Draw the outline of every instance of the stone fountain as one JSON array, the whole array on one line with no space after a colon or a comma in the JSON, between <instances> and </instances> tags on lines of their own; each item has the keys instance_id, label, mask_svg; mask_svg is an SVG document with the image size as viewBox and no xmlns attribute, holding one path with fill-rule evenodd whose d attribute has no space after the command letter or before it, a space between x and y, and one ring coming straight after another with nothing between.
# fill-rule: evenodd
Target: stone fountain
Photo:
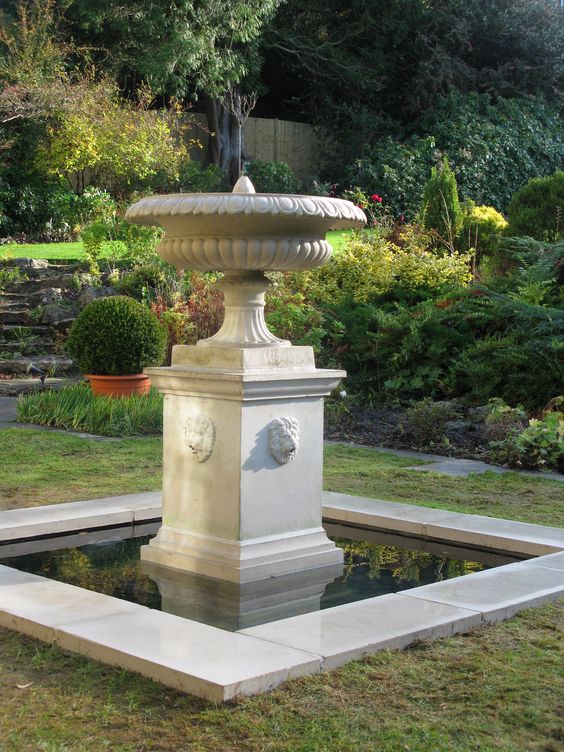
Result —
<instances>
[{"instance_id":1,"label":"stone fountain","mask_svg":"<svg viewBox=\"0 0 564 752\"><path fill-rule=\"evenodd\" d=\"M348 201L331 198L256 193L248 177L240 178L232 193L167 195L144 198L130 207L125 219L138 224L162 226L166 233L158 249L161 257L177 268L224 272L218 286L224 294L225 320L217 334L194 345L173 347L172 366L145 370L154 385L164 394L163 523L156 537L141 552L143 561L195 575L236 583L246 583L341 564L344 554L329 540L321 524L323 425L323 400L346 374L339 370L316 369L312 348L295 346L272 335L264 319L264 295L271 283L263 272L308 269L325 263L333 251L324 236L328 230L363 226L365 214Z\"/></svg>"}]
</instances>

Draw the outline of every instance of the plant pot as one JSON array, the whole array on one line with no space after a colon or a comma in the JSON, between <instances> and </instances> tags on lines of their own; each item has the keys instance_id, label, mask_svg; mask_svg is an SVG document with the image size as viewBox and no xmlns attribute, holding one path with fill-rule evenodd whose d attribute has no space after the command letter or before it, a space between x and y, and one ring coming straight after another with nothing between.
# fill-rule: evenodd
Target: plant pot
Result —
<instances>
[{"instance_id":1,"label":"plant pot","mask_svg":"<svg viewBox=\"0 0 564 752\"><path fill-rule=\"evenodd\" d=\"M99 375L84 374L84 376L90 383L92 393L97 396L105 395L115 397L147 394L150 388L151 384L149 377L144 374L123 375L119 376Z\"/></svg>"}]
</instances>

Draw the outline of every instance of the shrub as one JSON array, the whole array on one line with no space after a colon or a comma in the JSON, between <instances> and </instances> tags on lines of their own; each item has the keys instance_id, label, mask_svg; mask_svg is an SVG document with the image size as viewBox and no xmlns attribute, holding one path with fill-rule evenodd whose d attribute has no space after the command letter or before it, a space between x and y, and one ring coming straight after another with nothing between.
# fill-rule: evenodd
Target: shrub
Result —
<instances>
[{"instance_id":1,"label":"shrub","mask_svg":"<svg viewBox=\"0 0 564 752\"><path fill-rule=\"evenodd\" d=\"M344 181L351 186L357 186L365 193L369 195L375 192L382 196L393 216L398 217L403 214L409 218L414 218L421 204L423 187L431 169L437 161L434 137L419 138L414 137L402 143L387 136L377 144L366 148L362 157L356 160L345 169Z\"/></svg>"},{"instance_id":2,"label":"shrub","mask_svg":"<svg viewBox=\"0 0 564 752\"><path fill-rule=\"evenodd\" d=\"M210 165L206 167L196 160L191 159L181 163L179 171L179 182L180 190L184 192L213 192L220 191L225 180L225 174L218 165Z\"/></svg>"},{"instance_id":3,"label":"shrub","mask_svg":"<svg viewBox=\"0 0 564 752\"><path fill-rule=\"evenodd\" d=\"M295 193L299 191L300 185L299 181L294 175L291 169L286 163L280 162L266 162L259 160L255 160L250 163L245 172L252 182L257 192L262 193Z\"/></svg>"},{"instance_id":4,"label":"shrub","mask_svg":"<svg viewBox=\"0 0 564 752\"><path fill-rule=\"evenodd\" d=\"M427 301L410 307L393 303L386 304L389 311L375 304L345 300L329 308L340 329L331 321L329 349L349 374L349 383L367 396L376 395L382 400L403 402L427 397L440 398L465 395L470 401L484 404L492 396L502 397L511 405L522 404L529 410L538 409L561 390L564 323L564 314L561 310L529 305L512 297L473 287L466 292L453 292L434 301Z\"/></svg>"},{"instance_id":5,"label":"shrub","mask_svg":"<svg viewBox=\"0 0 564 752\"><path fill-rule=\"evenodd\" d=\"M509 406L503 399L496 397L489 400L487 406L488 410L485 421L487 439L491 442L503 441L509 436L522 432L527 424L526 413L520 404L515 407Z\"/></svg>"},{"instance_id":6,"label":"shrub","mask_svg":"<svg viewBox=\"0 0 564 752\"><path fill-rule=\"evenodd\" d=\"M28 278L21 270L19 267L11 268L4 268L0 267L0 294L5 292L5 287L6 285L10 286L27 280Z\"/></svg>"},{"instance_id":7,"label":"shrub","mask_svg":"<svg viewBox=\"0 0 564 752\"><path fill-rule=\"evenodd\" d=\"M78 233L85 224L98 220L109 222L115 217L117 210L117 206L116 202L108 192L93 186L88 186L82 195L73 194L75 205L75 221L76 229Z\"/></svg>"},{"instance_id":8,"label":"shrub","mask_svg":"<svg viewBox=\"0 0 564 752\"><path fill-rule=\"evenodd\" d=\"M127 397L94 396L87 384L76 384L57 391L47 390L20 397L17 404L16 413L18 421L60 427L68 430L83 431L100 435L113 436L126 436L162 433L163 398L153 387L146 396L134 395Z\"/></svg>"},{"instance_id":9,"label":"shrub","mask_svg":"<svg viewBox=\"0 0 564 752\"><path fill-rule=\"evenodd\" d=\"M424 186L422 204L419 216L423 227L433 232L439 242L451 247L462 229L463 213L460 205L455 174L450 168L446 156L440 167L432 167L431 176Z\"/></svg>"},{"instance_id":10,"label":"shrub","mask_svg":"<svg viewBox=\"0 0 564 752\"><path fill-rule=\"evenodd\" d=\"M66 345L67 352L77 364L82 373L101 375L124 375L141 373L144 367L158 365L163 361L165 353L166 333L155 315L144 306L130 298L125 296L115 296L95 300L86 306L72 325Z\"/></svg>"},{"instance_id":11,"label":"shrub","mask_svg":"<svg viewBox=\"0 0 564 752\"><path fill-rule=\"evenodd\" d=\"M116 288L120 293L132 297L141 302L145 302L150 299L155 299L167 284L167 269L163 263L147 264L138 266L131 271L125 273L116 284Z\"/></svg>"},{"instance_id":12,"label":"shrub","mask_svg":"<svg viewBox=\"0 0 564 752\"><path fill-rule=\"evenodd\" d=\"M492 207L486 206L477 206L470 200L465 207L458 246L465 250L474 249L477 263L485 257L494 257L499 247L500 237L509 226L502 214Z\"/></svg>"},{"instance_id":13,"label":"shrub","mask_svg":"<svg viewBox=\"0 0 564 752\"><path fill-rule=\"evenodd\" d=\"M535 348L532 340L522 339L510 334L500 336L493 335L480 340L463 351L455 358L450 371L450 388L454 394L464 396L467 401L476 404L484 404L492 396L500 397L512 405L521 404L531 411L551 399L562 384L562 371L553 352L539 351Z\"/></svg>"},{"instance_id":14,"label":"shrub","mask_svg":"<svg viewBox=\"0 0 564 752\"><path fill-rule=\"evenodd\" d=\"M364 211L367 219L367 224L369 228L378 228L391 231L393 227L393 219L387 212L384 206L382 197L378 194L374 193L369 196L362 191L357 187L342 192L341 198L350 201Z\"/></svg>"},{"instance_id":15,"label":"shrub","mask_svg":"<svg viewBox=\"0 0 564 752\"><path fill-rule=\"evenodd\" d=\"M502 238L499 245L498 259L506 268L506 276L492 280L492 284L496 284L496 288L513 293L526 302L535 305L561 307L564 302L564 242L550 244L536 241L531 238Z\"/></svg>"},{"instance_id":16,"label":"shrub","mask_svg":"<svg viewBox=\"0 0 564 752\"><path fill-rule=\"evenodd\" d=\"M464 286L470 279L470 255L456 252L440 255L428 249L431 243L430 235L415 225L407 225L401 228L395 244L378 233L371 236L359 233L352 234L345 247L322 268L302 275L303 285L309 299L331 304L345 297L358 302L369 300L372 296L387 294L400 288L407 291L420 291L427 295L435 294L447 285Z\"/></svg>"},{"instance_id":17,"label":"shrub","mask_svg":"<svg viewBox=\"0 0 564 752\"><path fill-rule=\"evenodd\" d=\"M81 232L81 238L84 244L84 250L91 264L97 265L98 260L103 257L115 258L115 257L141 264L148 264L160 261L156 252L156 248L163 231L159 228L132 224L115 215L103 219L99 219L86 226Z\"/></svg>"},{"instance_id":18,"label":"shrub","mask_svg":"<svg viewBox=\"0 0 564 752\"><path fill-rule=\"evenodd\" d=\"M404 212L409 219L413 218L421 205L423 187L433 166L446 156L457 177L458 189L461 197L506 211L512 196L521 185L531 178L552 173L562 168L562 146L564 138L564 121L558 108L550 104L541 96L514 97L510 99L475 93L465 94L454 90L443 97L412 126L417 135L401 141L389 136L366 148L361 156L343 169L343 181L348 186L358 186L366 193L379 192L395 217Z\"/></svg>"},{"instance_id":19,"label":"shrub","mask_svg":"<svg viewBox=\"0 0 564 752\"><path fill-rule=\"evenodd\" d=\"M512 198L508 208L509 220L509 233L516 235L526 235L538 240L553 241L564 239L564 170L547 177L533 178L519 189Z\"/></svg>"},{"instance_id":20,"label":"shrub","mask_svg":"<svg viewBox=\"0 0 564 752\"><path fill-rule=\"evenodd\" d=\"M426 113L416 126L418 132L432 135L439 153L447 156L452 167L456 173L459 191L463 199L472 199L478 204L494 206L499 210L505 212L515 191L529 179L541 175L548 175L562 168L564 125L559 108L550 104L541 96L516 97L509 99L476 93L464 94L453 90Z\"/></svg>"},{"instance_id":21,"label":"shrub","mask_svg":"<svg viewBox=\"0 0 564 752\"><path fill-rule=\"evenodd\" d=\"M422 451L439 448L448 449L449 441L445 434L446 423L460 417L460 413L452 402L434 401L427 398L410 406L407 410L404 418L398 426L399 439L401 443Z\"/></svg>"},{"instance_id":22,"label":"shrub","mask_svg":"<svg viewBox=\"0 0 564 752\"><path fill-rule=\"evenodd\" d=\"M220 291L210 283L216 279L216 275L193 272L185 275L184 282L186 286L187 301L182 303L171 303L159 295L156 300L151 302L151 309L166 328L168 337L167 346L168 359L170 359L173 346L177 344L193 344L200 339L208 338L215 334L221 326L224 316L223 297Z\"/></svg>"},{"instance_id":23,"label":"shrub","mask_svg":"<svg viewBox=\"0 0 564 752\"><path fill-rule=\"evenodd\" d=\"M302 293L293 291L280 282L275 288L267 294L265 312L267 325L272 332L281 339L288 340L295 345L310 345L316 354L322 350L322 342L327 333L324 313L320 308L308 303Z\"/></svg>"},{"instance_id":24,"label":"shrub","mask_svg":"<svg viewBox=\"0 0 564 752\"><path fill-rule=\"evenodd\" d=\"M564 413L560 409L564 404L564 397L560 396L551 401L551 409L545 412L540 419L531 419L528 426L521 432L515 432L502 441L492 443L491 448L496 458L514 467L533 470L554 469L560 472L564 472Z\"/></svg>"},{"instance_id":25,"label":"shrub","mask_svg":"<svg viewBox=\"0 0 564 752\"><path fill-rule=\"evenodd\" d=\"M83 193L87 173L91 173L96 184L117 193L166 185L170 181L178 181L180 163L187 159L187 148L178 135L177 109L159 111L151 108L153 97L149 91L140 89L137 103L133 103L121 97L116 83L109 78L95 80L93 76L84 76L69 89L69 95L54 113L36 155L36 167L47 176L75 177L78 194Z\"/></svg>"}]
</instances>

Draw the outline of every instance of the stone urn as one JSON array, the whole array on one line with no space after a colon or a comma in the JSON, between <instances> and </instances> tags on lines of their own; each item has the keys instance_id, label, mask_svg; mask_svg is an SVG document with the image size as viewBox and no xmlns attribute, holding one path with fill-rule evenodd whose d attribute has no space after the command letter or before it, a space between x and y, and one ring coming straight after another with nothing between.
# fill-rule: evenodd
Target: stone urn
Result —
<instances>
[{"instance_id":1,"label":"stone urn","mask_svg":"<svg viewBox=\"0 0 564 752\"><path fill-rule=\"evenodd\" d=\"M344 371L316 369L312 347L296 347L269 332L264 316L264 295L270 283L264 272L306 269L322 265L333 252L324 235L329 230L363 226L365 214L348 201L331 198L256 193L248 177L240 178L232 193L164 195L145 198L130 207L125 218L132 223L161 226L166 233L158 249L160 257L180 269L224 272L218 284L224 296L225 319L218 333L193 345L174 347L171 367L145 369L152 382L164 395L163 498L163 524L156 537L141 552L144 560L200 575L235 582L247 582L342 563L342 552L327 537L321 525L323 422L323 397L331 392L345 375Z\"/></svg>"}]
</instances>

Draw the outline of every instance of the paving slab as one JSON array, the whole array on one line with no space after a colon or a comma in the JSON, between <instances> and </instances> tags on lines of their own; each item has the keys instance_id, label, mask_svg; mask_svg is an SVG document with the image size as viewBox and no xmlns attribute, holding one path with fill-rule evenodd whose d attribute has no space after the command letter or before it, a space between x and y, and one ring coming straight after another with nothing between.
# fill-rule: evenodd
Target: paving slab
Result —
<instances>
[{"instance_id":1,"label":"paving slab","mask_svg":"<svg viewBox=\"0 0 564 752\"><path fill-rule=\"evenodd\" d=\"M545 568L556 569L560 571L564 571L564 551L561 552L531 559L526 562L531 566Z\"/></svg>"},{"instance_id":2,"label":"paving slab","mask_svg":"<svg viewBox=\"0 0 564 752\"><path fill-rule=\"evenodd\" d=\"M124 527L119 527L119 533L115 533L113 528L105 528L76 532L64 533L59 536L55 535L44 538L27 538L13 542L5 542L0 545L0 564L6 563L5 560L9 558L24 556L35 553L42 553L110 541L123 540ZM160 521L149 521L130 526L126 526L125 530L130 531L132 538L156 534L160 526Z\"/></svg>"},{"instance_id":3,"label":"paving slab","mask_svg":"<svg viewBox=\"0 0 564 752\"><path fill-rule=\"evenodd\" d=\"M57 626L91 619L93 614L101 617L119 613L133 612L140 608L129 602L35 575L23 572L0 564L0 588L1 592L0 623L2 627L16 630L43 641L50 641L54 639Z\"/></svg>"},{"instance_id":4,"label":"paving slab","mask_svg":"<svg viewBox=\"0 0 564 752\"><path fill-rule=\"evenodd\" d=\"M232 633L63 584L0 566L0 624L117 666L137 671L168 685L216 701L268 690L288 678L329 668L382 649L401 648L416 640L443 636L475 627L483 620L501 619L564 593L564 530L338 494L324 493L324 514L337 522L411 534L455 542L472 542L506 549L513 542L517 553L529 546L561 552L396 594L349 604ZM161 494L157 493L138 494L0 513L0 540L18 540L44 534L71 533L87 528L119 524L143 527L146 520L159 518Z\"/></svg>"},{"instance_id":5,"label":"paving slab","mask_svg":"<svg viewBox=\"0 0 564 752\"><path fill-rule=\"evenodd\" d=\"M461 514L457 517L452 517L445 521L427 522L424 533L428 537L442 539L470 546L496 548L503 551L516 552L532 556L539 556L564 550L564 529L495 518L479 515Z\"/></svg>"},{"instance_id":6,"label":"paving slab","mask_svg":"<svg viewBox=\"0 0 564 752\"><path fill-rule=\"evenodd\" d=\"M44 506L26 509L0 511L0 542L60 533L70 532L91 527L99 527L124 524L159 518L161 511L160 504L161 492L147 492L149 493L134 494Z\"/></svg>"},{"instance_id":7,"label":"paving slab","mask_svg":"<svg viewBox=\"0 0 564 752\"><path fill-rule=\"evenodd\" d=\"M443 459L433 460L431 464L427 465L418 465L405 468L412 471L442 473L454 477L467 477L471 474L482 474L487 472L491 472L501 474L508 472L508 468L488 464L480 461L452 458L441 458Z\"/></svg>"},{"instance_id":8,"label":"paving slab","mask_svg":"<svg viewBox=\"0 0 564 752\"><path fill-rule=\"evenodd\" d=\"M415 641L446 636L478 626L482 620L481 614L471 610L422 600L417 603L401 594L390 594L245 629L240 633L321 655L324 660L323 667L328 669L385 649L401 649Z\"/></svg>"},{"instance_id":9,"label":"paving slab","mask_svg":"<svg viewBox=\"0 0 564 752\"><path fill-rule=\"evenodd\" d=\"M434 523L444 522L446 525L450 519L455 519L460 514L443 510L372 499L356 496L324 491L322 505L323 518L356 525L400 532L412 535L421 536L425 535L425 526Z\"/></svg>"},{"instance_id":10,"label":"paving slab","mask_svg":"<svg viewBox=\"0 0 564 752\"><path fill-rule=\"evenodd\" d=\"M62 626L57 631L57 643L62 647L101 661L135 671L180 690L192 693L213 701L226 701L238 695L249 695L270 690L285 680L319 671L321 667L321 657L245 635L228 632L169 614L146 609L138 613L128 613Z\"/></svg>"},{"instance_id":11,"label":"paving slab","mask_svg":"<svg viewBox=\"0 0 564 752\"><path fill-rule=\"evenodd\" d=\"M522 609L537 606L564 593L564 576L561 571L537 566L531 566L529 562L519 562L494 569L478 572L449 580L404 591L403 596L413 599L421 599L481 612L485 621L496 621L508 618Z\"/></svg>"}]
</instances>

